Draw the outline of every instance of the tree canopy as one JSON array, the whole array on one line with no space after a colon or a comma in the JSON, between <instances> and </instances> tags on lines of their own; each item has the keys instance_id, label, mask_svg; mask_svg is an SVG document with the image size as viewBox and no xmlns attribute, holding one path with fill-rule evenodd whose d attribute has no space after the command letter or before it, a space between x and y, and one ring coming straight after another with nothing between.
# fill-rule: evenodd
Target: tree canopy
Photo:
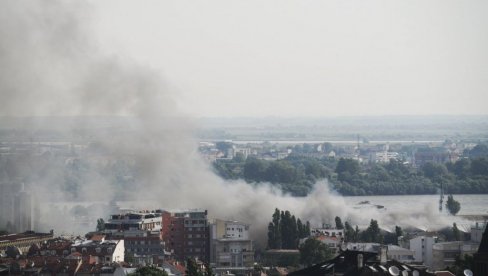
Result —
<instances>
[{"instance_id":1,"label":"tree canopy","mask_svg":"<svg viewBox=\"0 0 488 276\"><path fill-rule=\"evenodd\" d=\"M331 251L328 246L320 241L313 238L309 238L299 247L300 255L300 262L306 266L310 266L318 263L323 262L333 257L333 255Z\"/></svg>"},{"instance_id":2,"label":"tree canopy","mask_svg":"<svg viewBox=\"0 0 488 276\"><path fill-rule=\"evenodd\" d=\"M460 203L453 198L453 195L449 195L446 203L446 207L450 214L455 215L459 212L461 208Z\"/></svg>"},{"instance_id":3,"label":"tree canopy","mask_svg":"<svg viewBox=\"0 0 488 276\"><path fill-rule=\"evenodd\" d=\"M277 207L272 216L272 220L268 226L268 249L296 249L298 246L299 239L307 237L310 235L310 225L308 221L304 224L287 210L285 211L280 211Z\"/></svg>"}]
</instances>

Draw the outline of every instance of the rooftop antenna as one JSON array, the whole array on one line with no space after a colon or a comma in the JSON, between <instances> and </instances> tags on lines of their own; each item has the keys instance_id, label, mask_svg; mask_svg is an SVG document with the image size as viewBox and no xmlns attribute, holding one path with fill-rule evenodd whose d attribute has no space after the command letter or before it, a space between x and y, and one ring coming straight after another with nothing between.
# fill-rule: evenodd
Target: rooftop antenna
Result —
<instances>
[{"instance_id":1,"label":"rooftop antenna","mask_svg":"<svg viewBox=\"0 0 488 276\"><path fill-rule=\"evenodd\" d=\"M467 276L473 276L473 272L471 270L467 269L466 268L463 272L464 275Z\"/></svg>"}]
</instances>

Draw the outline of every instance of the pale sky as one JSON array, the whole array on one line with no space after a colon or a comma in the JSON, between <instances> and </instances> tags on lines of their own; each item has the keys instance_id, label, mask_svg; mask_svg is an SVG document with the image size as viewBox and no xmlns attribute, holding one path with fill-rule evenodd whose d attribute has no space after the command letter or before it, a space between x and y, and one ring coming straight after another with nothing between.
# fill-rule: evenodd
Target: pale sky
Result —
<instances>
[{"instance_id":1,"label":"pale sky","mask_svg":"<svg viewBox=\"0 0 488 276\"><path fill-rule=\"evenodd\" d=\"M353 115L426 114L488 114L488 1L425 1L368 1L362 0L340 1L262 1L160 1L93 1L92 28L99 45L103 50L122 59L129 59L154 69L161 75L169 88L175 91L180 109L194 116L330 116Z\"/></svg>"}]
</instances>

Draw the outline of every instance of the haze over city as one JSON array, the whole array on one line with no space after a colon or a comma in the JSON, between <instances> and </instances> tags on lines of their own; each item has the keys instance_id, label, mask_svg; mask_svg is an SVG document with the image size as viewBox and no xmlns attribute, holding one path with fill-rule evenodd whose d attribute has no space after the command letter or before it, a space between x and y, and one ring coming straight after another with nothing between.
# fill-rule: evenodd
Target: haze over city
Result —
<instances>
[{"instance_id":1,"label":"haze over city","mask_svg":"<svg viewBox=\"0 0 488 276\"><path fill-rule=\"evenodd\" d=\"M394 261L404 261L427 275L444 267L457 271L472 264L454 264L451 257L432 259L435 242L464 249L457 256L477 256L488 243L486 228L486 202L488 191L488 52L488 3L481 1L404 1L212 1L197 3L181 1L81 1L4 1L0 6L0 272L33 268L48 269L40 247L63 243L65 248L57 258L56 264L72 262L72 253L79 253L76 267L123 269L125 274L148 266L179 276L178 267L183 261L189 276L193 261L203 271L265 272L278 265L295 272L312 266L331 267L325 262L350 250L357 261L358 247L369 243L378 261L383 249L399 250L407 257L389 256L387 267L395 267ZM431 252L424 253L417 242L429 238ZM307 256L309 243L320 248L320 256ZM98 258L85 263L89 243ZM294 257L281 259L288 249ZM364 264L355 263L359 272ZM23 268L17 261L26 260Z\"/></svg>"}]
</instances>

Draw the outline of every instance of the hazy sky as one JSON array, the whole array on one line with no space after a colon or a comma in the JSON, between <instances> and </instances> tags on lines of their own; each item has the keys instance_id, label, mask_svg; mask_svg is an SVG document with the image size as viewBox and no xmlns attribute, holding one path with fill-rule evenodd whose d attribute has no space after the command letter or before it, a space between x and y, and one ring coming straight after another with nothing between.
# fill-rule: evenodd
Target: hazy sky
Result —
<instances>
[{"instance_id":1,"label":"hazy sky","mask_svg":"<svg viewBox=\"0 0 488 276\"><path fill-rule=\"evenodd\" d=\"M410 114L488 114L488 1L363 1L248 1L98 1L86 12L91 12L86 21L98 45L104 50L122 60L128 59L151 67L161 74L169 89L174 89L180 109L195 116L316 116Z\"/></svg>"},{"instance_id":2,"label":"hazy sky","mask_svg":"<svg viewBox=\"0 0 488 276\"><path fill-rule=\"evenodd\" d=\"M134 58L159 69L170 86L178 91L183 110L199 116L309 116L393 114L487 114L488 90L488 1L323 1L225 1L143 1L96 1L97 21L95 25L101 35L100 43L116 52L128 53Z\"/></svg>"}]
</instances>

